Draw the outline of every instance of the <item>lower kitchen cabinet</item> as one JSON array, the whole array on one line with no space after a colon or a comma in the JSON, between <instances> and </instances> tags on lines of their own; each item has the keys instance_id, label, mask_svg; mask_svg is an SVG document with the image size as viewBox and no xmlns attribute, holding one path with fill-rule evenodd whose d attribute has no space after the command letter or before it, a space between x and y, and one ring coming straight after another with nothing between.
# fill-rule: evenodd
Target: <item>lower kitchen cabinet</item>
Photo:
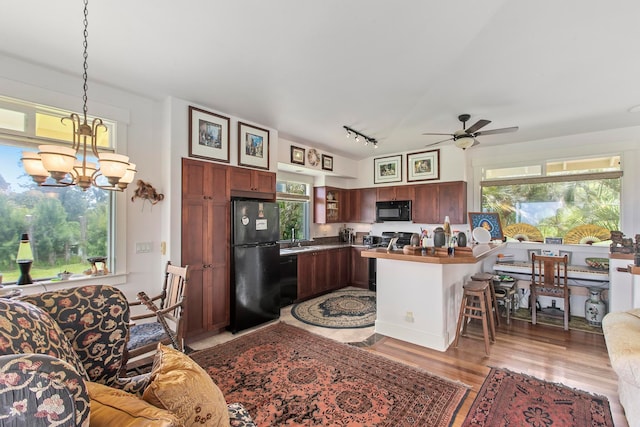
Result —
<instances>
[{"instance_id":1,"label":"lower kitchen cabinet","mask_svg":"<svg viewBox=\"0 0 640 427\"><path fill-rule=\"evenodd\" d=\"M350 283L351 285L368 289L369 287L369 259L361 257L361 252L367 249L354 247L351 250Z\"/></svg>"},{"instance_id":2,"label":"lower kitchen cabinet","mask_svg":"<svg viewBox=\"0 0 640 427\"><path fill-rule=\"evenodd\" d=\"M346 247L301 254L298 255L298 299L302 300L347 286L349 282L350 258L350 248Z\"/></svg>"}]
</instances>

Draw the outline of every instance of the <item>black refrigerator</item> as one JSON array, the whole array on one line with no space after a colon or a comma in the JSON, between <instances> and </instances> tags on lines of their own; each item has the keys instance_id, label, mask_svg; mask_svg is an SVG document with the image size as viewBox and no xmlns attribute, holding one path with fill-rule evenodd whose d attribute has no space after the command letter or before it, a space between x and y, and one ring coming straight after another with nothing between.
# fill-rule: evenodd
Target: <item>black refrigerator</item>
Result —
<instances>
[{"instance_id":1,"label":"black refrigerator","mask_svg":"<svg viewBox=\"0 0 640 427\"><path fill-rule=\"evenodd\" d=\"M231 320L229 330L234 333L279 318L280 312L280 296L279 243L279 209L277 203L252 200L233 200L231 216L232 231L231 236Z\"/></svg>"}]
</instances>

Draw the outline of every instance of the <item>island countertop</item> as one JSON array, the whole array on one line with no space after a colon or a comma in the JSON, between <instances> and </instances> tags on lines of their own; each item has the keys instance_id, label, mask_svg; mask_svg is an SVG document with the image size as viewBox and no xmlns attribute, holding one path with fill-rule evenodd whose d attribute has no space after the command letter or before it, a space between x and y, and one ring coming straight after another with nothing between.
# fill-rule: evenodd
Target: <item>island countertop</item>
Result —
<instances>
[{"instance_id":1,"label":"island countertop","mask_svg":"<svg viewBox=\"0 0 640 427\"><path fill-rule=\"evenodd\" d=\"M425 255L420 251L406 253L402 250L388 250L384 248L373 248L361 252L361 257L371 258L386 259L437 264L474 264L503 247L504 243L477 244L471 247L463 248L456 248L452 256L448 255L445 248L437 248L436 253L432 254L431 248L427 248Z\"/></svg>"}]
</instances>

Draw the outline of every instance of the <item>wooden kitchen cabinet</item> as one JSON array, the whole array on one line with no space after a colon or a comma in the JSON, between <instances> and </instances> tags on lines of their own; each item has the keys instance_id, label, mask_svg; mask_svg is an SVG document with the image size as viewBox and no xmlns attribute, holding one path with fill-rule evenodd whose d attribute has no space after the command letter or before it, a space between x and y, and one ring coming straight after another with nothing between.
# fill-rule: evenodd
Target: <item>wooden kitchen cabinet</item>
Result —
<instances>
[{"instance_id":1,"label":"wooden kitchen cabinet","mask_svg":"<svg viewBox=\"0 0 640 427\"><path fill-rule=\"evenodd\" d=\"M408 200L414 200L414 185L403 185L399 186L377 187L377 201L385 201Z\"/></svg>"},{"instance_id":2,"label":"wooden kitchen cabinet","mask_svg":"<svg viewBox=\"0 0 640 427\"><path fill-rule=\"evenodd\" d=\"M186 333L188 337L211 331L220 330L229 325L230 317L229 254L229 229L229 201L227 195L227 166L188 159L182 159L182 254L181 265L189 265L189 287L186 293Z\"/></svg>"},{"instance_id":3,"label":"wooden kitchen cabinet","mask_svg":"<svg viewBox=\"0 0 640 427\"><path fill-rule=\"evenodd\" d=\"M347 190L344 190L332 187L326 187L314 187L314 217L313 222L321 224L342 222L346 221L347 215L345 211L347 204L345 195Z\"/></svg>"},{"instance_id":4,"label":"wooden kitchen cabinet","mask_svg":"<svg viewBox=\"0 0 640 427\"><path fill-rule=\"evenodd\" d=\"M369 259L361 256L362 251L366 250L366 248L351 247L350 285L351 285L363 288L368 289L369 285Z\"/></svg>"},{"instance_id":5,"label":"wooden kitchen cabinet","mask_svg":"<svg viewBox=\"0 0 640 427\"><path fill-rule=\"evenodd\" d=\"M349 214L346 220L348 222L373 223L375 222L375 205L377 198L377 192L376 188L362 188L358 189L349 190Z\"/></svg>"},{"instance_id":6,"label":"wooden kitchen cabinet","mask_svg":"<svg viewBox=\"0 0 640 427\"><path fill-rule=\"evenodd\" d=\"M237 167L229 167L229 179L231 192L233 196L260 198L270 200L275 200L276 180L276 174L271 172L245 168Z\"/></svg>"},{"instance_id":7,"label":"wooden kitchen cabinet","mask_svg":"<svg viewBox=\"0 0 640 427\"><path fill-rule=\"evenodd\" d=\"M317 252L298 254L298 300L304 300L319 294L327 288L328 277L327 276L327 261L328 257L326 251L319 251Z\"/></svg>"},{"instance_id":8,"label":"wooden kitchen cabinet","mask_svg":"<svg viewBox=\"0 0 640 427\"><path fill-rule=\"evenodd\" d=\"M467 197L466 191L467 189L466 182L462 181L416 185L415 188L415 194L412 206L413 216L412 218L414 223L438 224L444 221L445 216L449 215L451 224L465 224L467 221L467 207L466 203Z\"/></svg>"}]
</instances>

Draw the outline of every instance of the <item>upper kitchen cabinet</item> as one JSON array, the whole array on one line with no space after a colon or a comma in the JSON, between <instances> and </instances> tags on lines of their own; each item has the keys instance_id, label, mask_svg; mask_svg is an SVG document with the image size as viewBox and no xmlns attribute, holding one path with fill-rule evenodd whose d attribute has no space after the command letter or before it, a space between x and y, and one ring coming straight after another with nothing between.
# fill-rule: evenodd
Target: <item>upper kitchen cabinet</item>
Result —
<instances>
[{"instance_id":1,"label":"upper kitchen cabinet","mask_svg":"<svg viewBox=\"0 0 640 427\"><path fill-rule=\"evenodd\" d=\"M375 203L377 199L377 192L376 188L361 188L359 189L352 189L348 191L349 197L349 214L345 221L352 222L371 223L375 222Z\"/></svg>"},{"instance_id":2,"label":"upper kitchen cabinet","mask_svg":"<svg viewBox=\"0 0 640 427\"><path fill-rule=\"evenodd\" d=\"M432 184L415 185L415 195L412 207L413 213L413 222L418 223L436 224L442 222L445 216L449 216L452 224L463 224L467 222L467 208L466 204L467 196L466 192L467 188L466 182L461 181Z\"/></svg>"},{"instance_id":3,"label":"upper kitchen cabinet","mask_svg":"<svg viewBox=\"0 0 640 427\"><path fill-rule=\"evenodd\" d=\"M276 182L276 174L271 172L245 168L237 167L229 167L230 173L230 187L232 196L258 198L268 200L275 200Z\"/></svg>"},{"instance_id":4,"label":"upper kitchen cabinet","mask_svg":"<svg viewBox=\"0 0 640 427\"><path fill-rule=\"evenodd\" d=\"M345 196L348 191L332 187L314 187L314 223L324 224L329 223L343 222L348 217L346 213L348 208L347 198Z\"/></svg>"},{"instance_id":5,"label":"upper kitchen cabinet","mask_svg":"<svg viewBox=\"0 0 640 427\"><path fill-rule=\"evenodd\" d=\"M415 199L414 198L414 185L404 185L401 186L377 187L377 200L380 201L411 200Z\"/></svg>"},{"instance_id":6,"label":"upper kitchen cabinet","mask_svg":"<svg viewBox=\"0 0 640 427\"><path fill-rule=\"evenodd\" d=\"M182 198L187 199L207 200L216 201L227 201L227 166L218 164L183 158L183 171L182 175L183 183L183 187Z\"/></svg>"}]
</instances>

